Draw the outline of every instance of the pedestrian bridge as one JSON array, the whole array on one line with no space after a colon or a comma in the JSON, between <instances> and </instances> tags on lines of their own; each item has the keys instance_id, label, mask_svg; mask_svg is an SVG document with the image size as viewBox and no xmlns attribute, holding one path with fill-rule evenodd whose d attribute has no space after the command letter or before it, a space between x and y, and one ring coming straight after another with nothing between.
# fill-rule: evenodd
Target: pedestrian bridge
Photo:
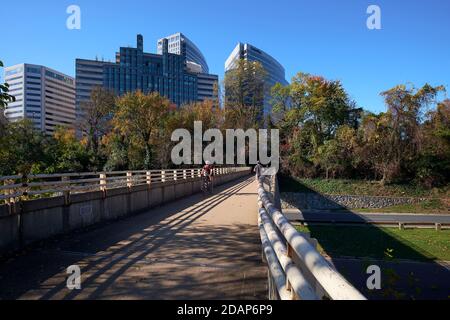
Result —
<instances>
[{"instance_id":1,"label":"pedestrian bridge","mask_svg":"<svg viewBox=\"0 0 450 320\"><path fill-rule=\"evenodd\" d=\"M323 266L316 253L306 252L306 263L302 268L311 268L313 277L318 276L319 281L304 278L291 260L283 258L279 243L273 243L274 233L263 233L265 223L267 228L269 218L274 217L272 228L276 228L279 218L271 203L273 199L265 190L264 183L251 176L249 168L216 169L216 185L213 195L207 197L200 193L200 178L198 169L189 170L78 174L19 177L4 177L3 195L0 207L0 247L5 258L0 261L0 299L257 299L296 298L311 299L322 298L312 291L322 292L324 287L334 287L351 295L344 294L339 298L363 298L331 268ZM67 289L68 269L71 265L81 268L81 290ZM288 247L295 251L306 245L288 235ZM324 277L331 277L329 285L322 286L319 282L328 280ZM279 236L282 237L285 226L281 225ZM272 189L273 184L269 182L266 190ZM306 250L316 251L307 245Z\"/></svg>"}]
</instances>

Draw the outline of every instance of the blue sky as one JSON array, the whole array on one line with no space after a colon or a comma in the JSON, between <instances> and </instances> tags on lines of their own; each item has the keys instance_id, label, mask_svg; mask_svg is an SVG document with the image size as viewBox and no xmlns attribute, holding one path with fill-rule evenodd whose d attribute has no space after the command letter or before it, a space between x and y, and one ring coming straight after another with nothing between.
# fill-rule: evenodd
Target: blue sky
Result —
<instances>
[{"instance_id":1,"label":"blue sky","mask_svg":"<svg viewBox=\"0 0 450 320\"><path fill-rule=\"evenodd\" d=\"M186 1L122 0L70 0L47 0L35 1L16 0L2 2L2 34L0 46L0 58L7 65L25 62L45 65L73 76L75 58L98 58L114 59L114 54L120 46L135 45L136 33L144 35L144 47L147 52L156 52L156 39L179 31L184 33L197 44L207 59L211 72L223 77L224 62L238 41L248 42L269 53L284 65L288 81L299 71L322 75L328 78L341 80L349 93L360 106L375 112L384 111L385 107L379 93L397 84L410 82L421 87L426 81L434 85L443 84L450 88L450 1L446 0L338 0L276 0L229 0L225 1L197 0ZM366 9L371 4L380 5L382 12L382 30L369 31L366 26ZM82 30L66 29L66 8L72 4L80 5L82 13Z\"/></svg>"}]
</instances>

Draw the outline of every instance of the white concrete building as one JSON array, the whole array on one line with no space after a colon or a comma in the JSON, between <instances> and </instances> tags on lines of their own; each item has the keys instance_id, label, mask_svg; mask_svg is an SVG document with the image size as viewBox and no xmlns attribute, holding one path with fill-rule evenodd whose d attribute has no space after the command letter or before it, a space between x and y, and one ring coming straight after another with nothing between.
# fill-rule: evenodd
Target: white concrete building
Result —
<instances>
[{"instance_id":1,"label":"white concrete building","mask_svg":"<svg viewBox=\"0 0 450 320\"><path fill-rule=\"evenodd\" d=\"M43 66L28 64L20 64L15 66L5 67L4 81L10 85L10 94L16 98L15 102L9 103L5 113L6 118L10 121L17 121L25 118L31 120L36 128L50 135L54 132L57 126L73 127L76 119L75 114L75 79L55 70Z\"/></svg>"}]
</instances>

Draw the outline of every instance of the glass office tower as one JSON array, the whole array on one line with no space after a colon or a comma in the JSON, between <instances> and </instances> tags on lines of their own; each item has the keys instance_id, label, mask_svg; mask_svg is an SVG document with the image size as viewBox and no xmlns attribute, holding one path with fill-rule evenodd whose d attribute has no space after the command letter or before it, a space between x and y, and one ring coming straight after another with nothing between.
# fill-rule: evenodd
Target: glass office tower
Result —
<instances>
[{"instance_id":1,"label":"glass office tower","mask_svg":"<svg viewBox=\"0 0 450 320\"><path fill-rule=\"evenodd\" d=\"M194 62L202 67L201 73L208 74L209 72L209 68L205 58L202 53L197 46L182 33L177 33L158 40L157 47L157 53L162 55L163 47L163 40L168 40L168 47L169 53L172 53L186 56L187 61Z\"/></svg>"},{"instance_id":2,"label":"glass office tower","mask_svg":"<svg viewBox=\"0 0 450 320\"><path fill-rule=\"evenodd\" d=\"M146 53L143 50L143 39L142 35L137 35L137 48L121 47L116 56L116 62L109 62L80 59L76 59L76 73L77 111L79 116L80 108L80 104L84 101L89 100L90 93L95 86L100 86L112 90L118 95L122 95L129 92L140 90L145 93L157 91L178 106L187 103L198 101L197 74L188 71L186 65L186 56L169 53L167 40L163 41L162 55Z\"/></svg>"},{"instance_id":3,"label":"glass office tower","mask_svg":"<svg viewBox=\"0 0 450 320\"><path fill-rule=\"evenodd\" d=\"M289 85L285 78L285 69L277 60L265 52L247 43L238 43L238 44L225 62L225 72L226 72L235 68L238 61L241 59L249 61L256 61L262 64L267 73L268 73L265 86L266 92L264 100L264 114L266 115L270 113L272 109L271 102L270 90L276 83L280 83L283 85Z\"/></svg>"}]
</instances>

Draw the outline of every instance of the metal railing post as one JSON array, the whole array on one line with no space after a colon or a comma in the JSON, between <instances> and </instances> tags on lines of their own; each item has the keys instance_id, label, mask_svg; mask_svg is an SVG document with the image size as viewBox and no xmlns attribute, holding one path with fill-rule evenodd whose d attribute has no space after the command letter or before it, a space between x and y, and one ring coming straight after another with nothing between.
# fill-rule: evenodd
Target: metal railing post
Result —
<instances>
[{"instance_id":1,"label":"metal railing post","mask_svg":"<svg viewBox=\"0 0 450 320\"><path fill-rule=\"evenodd\" d=\"M62 182L65 182L63 185L63 188L66 189L66 190L63 191L64 201L66 206L70 204L70 177L68 176L63 176L61 179ZM67 182L67 189L66 188L66 184Z\"/></svg>"},{"instance_id":2,"label":"metal railing post","mask_svg":"<svg viewBox=\"0 0 450 320\"><path fill-rule=\"evenodd\" d=\"M161 173L161 182L164 182L162 183L166 182L166 175L164 170L162 170Z\"/></svg>"},{"instance_id":3,"label":"metal railing post","mask_svg":"<svg viewBox=\"0 0 450 320\"><path fill-rule=\"evenodd\" d=\"M12 200L8 197L11 193L11 190L9 189L3 189L5 190L4 192L6 197L5 200L6 204L10 205L10 200ZM9 184L8 180L4 180L4 186L7 186Z\"/></svg>"},{"instance_id":4,"label":"metal railing post","mask_svg":"<svg viewBox=\"0 0 450 320\"><path fill-rule=\"evenodd\" d=\"M295 293L293 289L292 285L287 276L286 277L286 285L287 289L290 293L290 296L291 300L295 300ZM289 242L287 241L286 240L287 256L288 258L293 259L293 249Z\"/></svg>"},{"instance_id":5,"label":"metal railing post","mask_svg":"<svg viewBox=\"0 0 450 320\"><path fill-rule=\"evenodd\" d=\"M127 172L126 177L127 175L127 187L130 188L133 186L132 179L133 173L131 172Z\"/></svg>"},{"instance_id":6,"label":"metal railing post","mask_svg":"<svg viewBox=\"0 0 450 320\"><path fill-rule=\"evenodd\" d=\"M173 173L173 180L176 181L177 181L177 170L174 170Z\"/></svg>"},{"instance_id":7,"label":"metal railing post","mask_svg":"<svg viewBox=\"0 0 450 320\"><path fill-rule=\"evenodd\" d=\"M183 179L186 180L187 180L187 171L185 170L183 170Z\"/></svg>"},{"instance_id":8,"label":"metal railing post","mask_svg":"<svg viewBox=\"0 0 450 320\"><path fill-rule=\"evenodd\" d=\"M100 191L106 192L107 178L107 177L106 173L101 173L99 177L100 179Z\"/></svg>"},{"instance_id":9,"label":"metal railing post","mask_svg":"<svg viewBox=\"0 0 450 320\"><path fill-rule=\"evenodd\" d=\"M147 171L146 174L146 182L149 187L150 187L151 183L151 171Z\"/></svg>"}]
</instances>

